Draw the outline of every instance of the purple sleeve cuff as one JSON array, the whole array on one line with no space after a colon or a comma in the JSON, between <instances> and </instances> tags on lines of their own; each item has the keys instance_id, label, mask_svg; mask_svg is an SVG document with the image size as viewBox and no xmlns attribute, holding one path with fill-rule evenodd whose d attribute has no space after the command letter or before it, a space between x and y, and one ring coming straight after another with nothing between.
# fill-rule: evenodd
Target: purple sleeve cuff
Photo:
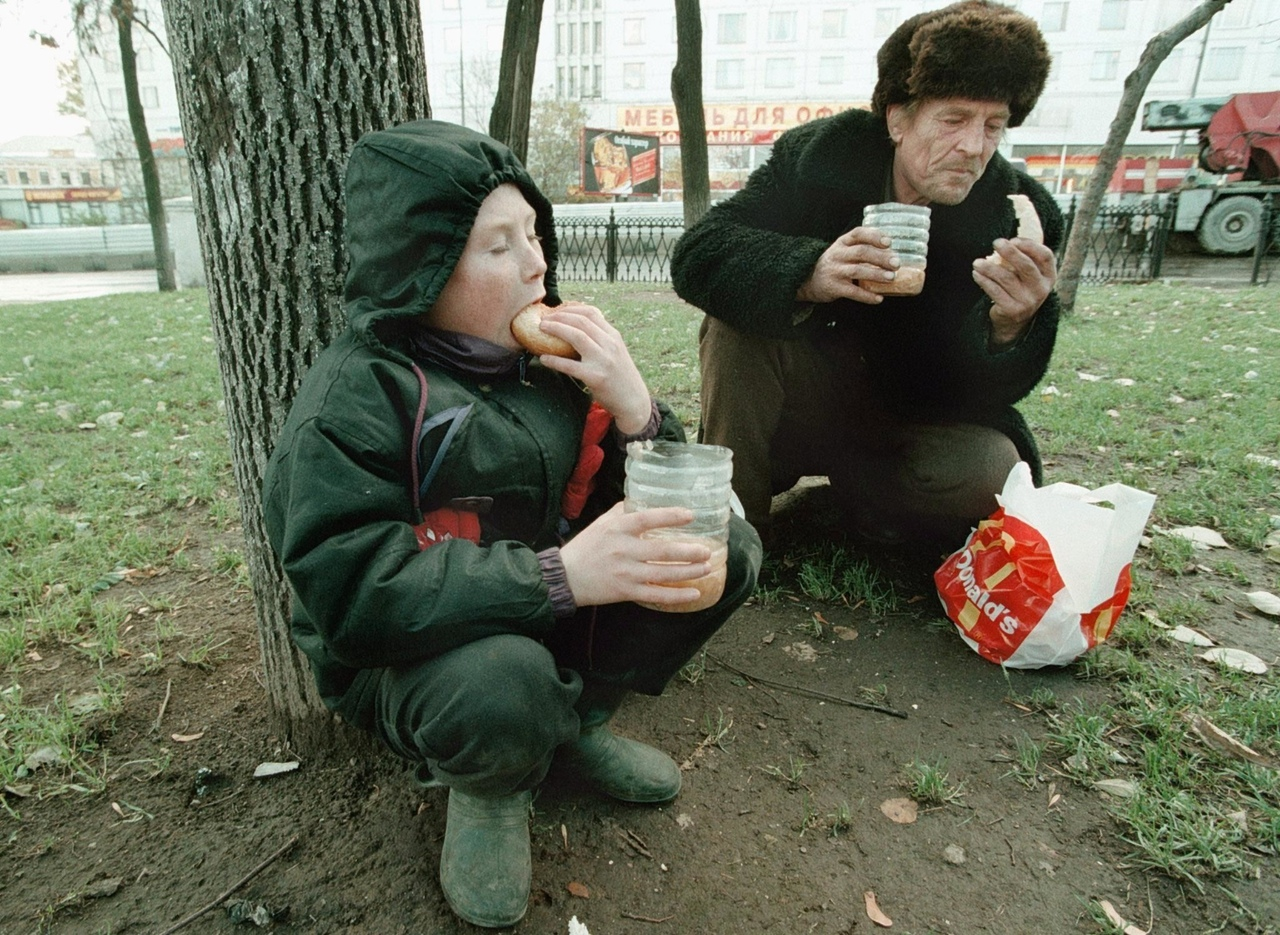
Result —
<instances>
[{"instance_id":1,"label":"purple sleeve cuff","mask_svg":"<svg viewBox=\"0 0 1280 935\"><path fill-rule=\"evenodd\" d=\"M543 579L548 586L554 617L559 618L570 616L577 611L576 602L567 582L567 577L559 547L552 547L537 553Z\"/></svg>"},{"instance_id":2,"label":"purple sleeve cuff","mask_svg":"<svg viewBox=\"0 0 1280 935\"><path fill-rule=\"evenodd\" d=\"M618 432L615 425L615 433L620 447L624 449L628 443L635 441L644 441L652 439L657 435L661 422L661 415L656 401L651 398L651 410L648 422L638 433L626 435Z\"/></svg>"}]
</instances>

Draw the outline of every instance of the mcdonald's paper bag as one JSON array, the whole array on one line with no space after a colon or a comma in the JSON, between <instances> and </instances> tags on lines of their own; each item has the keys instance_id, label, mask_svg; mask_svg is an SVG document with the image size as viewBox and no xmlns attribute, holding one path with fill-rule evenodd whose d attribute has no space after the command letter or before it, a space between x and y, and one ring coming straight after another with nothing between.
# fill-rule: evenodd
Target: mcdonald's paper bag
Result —
<instances>
[{"instance_id":1,"label":"mcdonald's paper bag","mask_svg":"<svg viewBox=\"0 0 1280 935\"><path fill-rule=\"evenodd\" d=\"M944 608L967 644L988 660L1017 669L1068 664L1108 637L1127 600L1130 589L1130 564L1156 497L1119 483L1093 489L1062 483L1035 488L1026 462L1013 467L997 500L1000 507L971 533L965 546L945 560L933 576Z\"/></svg>"}]
</instances>

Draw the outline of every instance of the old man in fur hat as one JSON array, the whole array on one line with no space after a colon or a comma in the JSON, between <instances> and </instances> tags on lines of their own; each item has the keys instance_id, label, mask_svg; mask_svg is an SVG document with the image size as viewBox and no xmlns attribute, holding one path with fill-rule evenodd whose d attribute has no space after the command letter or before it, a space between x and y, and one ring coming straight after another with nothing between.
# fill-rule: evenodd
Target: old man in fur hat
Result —
<instances>
[{"instance_id":1,"label":"old man in fur hat","mask_svg":"<svg viewBox=\"0 0 1280 935\"><path fill-rule=\"evenodd\" d=\"M1012 8L984 0L967 0L909 18L883 43L871 110L851 110L793 128L779 138L769 159L736 195L715 207L678 242L671 265L676 292L707 313L700 335L702 381L701 441L729 446L735 455L734 486L753 525L767 527L772 496L789 489L804 475L826 475L844 509L851 530L878 542L920 541L957 547L971 525L990 514L1011 466L1025 460L1039 483L1041 465L1035 441L1015 406L1044 375L1053 348L1059 315L1054 252L1063 234L1062 216L1047 191L996 152L1007 130L1023 123L1043 89L1051 65L1047 46L1034 21ZM864 207L888 201L930 206L931 216L924 287L916 296L884 296L866 287L901 275L891 237L861 224ZM1027 196L1038 217L1044 242L1020 224L1011 195Z\"/></svg>"}]
</instances>

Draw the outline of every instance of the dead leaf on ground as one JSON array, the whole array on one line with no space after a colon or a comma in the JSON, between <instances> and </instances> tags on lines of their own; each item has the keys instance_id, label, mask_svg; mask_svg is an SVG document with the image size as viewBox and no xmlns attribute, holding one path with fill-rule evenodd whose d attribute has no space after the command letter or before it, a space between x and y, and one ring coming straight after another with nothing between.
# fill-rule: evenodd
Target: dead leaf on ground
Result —
<instances>
[{"instance_id":1,"label":"dead leaf on ground","mask_svg":"<svg viewBox=\"0 0 1280 935\"><path fill-rule=\"evenodd\" d=\"M1275 768L1275 764L1267 757L1254 750L1214 724L1206 718L1193 714L1188 718L1196 734L1208 744L1231 755L1262 765Z\"/></svg>"},{"instance_id":2,"label":"dead leaf on ground","mask_svg":"<svg viewBox=\"0 0 1280 935\"><path fill-rule=\"evenodd\" d=\"M1265 674L1268 668L1265 662L1258 657L1246 651L1232 648L1216 647L1200 655L1204 660L1219 663L1228 667L1253 674Z\"/></svg>"},{"instance_id":3,"label":"dead leaf on ground","mask_svg":"<svg viewBox=\"0 0 1280 935\"><path fill-rule=\"evenodd\" d=\"M193 742L202 738L206 732L201 731L196 733L184 734L175 733L171 734L171 739L176 742L181 743L186 743Z\"/></svg>"},{"instance_id":4,"label":"dead leaf on ground","mask_svg":"<svg viewBox=\"0 0 1280 935\"><path fill-rule=\"evenodd\" d=\"M585 899L590 899L588 887L584 884L576 881L572 881L567 884L567 889L570 894L578 898Z\"/></svg>"},{"instance_id":5,"label":"dead leaf on ground","mask_svg":"<svg viewBox=\"0 0 1280 935\"><path fill-rule=\"evenodd\" d=\"M1137 786L1133 781L1121 778L1110 778L1094 781L1093 788L1117 798L1131 798L1137 793Z\"/></svg>"},{"instance_id":6,"label":"dead leaf on ground","mask_svg":"<svg viewBox=\"0 0 1280 935\"><path fill-rule=\"evenodd\" d=\"M916 822L918 815L918 805L914 800L904 797L889 799L881 803L880 808L881 812L892 821L899 824L910 824Z\"/></svg>"},{"instance_id":7,"label":"dead leaf on ground","mask_svg":"<svg viewBox=\"0 0 1280 935\"><path fill-rule=\"evenodd\" d=\"M865 910L868 917L874 924L885 928L892 927L893 921L879 908L874 891L869 890L864 892L864 900Z\"/></svg>"},{"instance_id":8,"label":"dead leaf on ground","mask_svg":"<svg viewBox=\"0 0 1280 935\"><path fill-rule=\"evenodd\" d=\"M1214 530L1200 526L1187 526L1161 530L1167 535L1189 540L1195 548L1201 549L1224 548L1231 548L1221 534Z\"/></svg>"},{"instance_id":9,"label":"dead leaf on ground","mask_svg":"<svg viewBox=\"0 0 1280 935\"><path fill-rule=\"evenodd\" d=\"M1148 931L1139 928L1135 925L1129 923L1123 918L1109 901L1104 899L1099 901L1100 906L1109 920L1126 935L1148 935Z\"/></svg>"},{"instance_id":10,"label":"dead leaf on ground","mask_svg":"<svg viewBox=\"0 0 1280 935\"><path fill-rule=\"evenodd\" d=\"M1257 610L1265 614L1273 616L1280 616L1280 597L1266 591L1252 591L1245 595Z\"/></svg>"},{"instance_id":11,"label":"dead leaf on ground","mask_svg":"<svg viewBox=\"0 0 1280 935\"><path fill-rule=\"evenodd\" d=\"M837 637L842 640L849 641L856 640L858 636L858 631L854 628L837 625L832 628Z\"/></svg>"},{"instance_id":12,"label":"dead leaf on ground","mask_svg":"<svg viewBox=\"0 0 1280 935\"><path fill-rule=\"evenodd\" d=\"M1213 640L1195 629L1182 625L1178 625L1168 632L1169 637L1173 640L1201 647L1210 647L1214 645Z\"/></svg>"}]
</instances>

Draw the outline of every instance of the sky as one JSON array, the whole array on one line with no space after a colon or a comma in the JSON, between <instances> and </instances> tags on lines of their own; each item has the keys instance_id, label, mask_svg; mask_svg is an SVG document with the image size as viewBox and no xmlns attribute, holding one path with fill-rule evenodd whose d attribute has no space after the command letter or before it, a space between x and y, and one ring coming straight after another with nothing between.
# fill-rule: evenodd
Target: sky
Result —
<instances>
[{"instance_id":1,"label":"sky","mask_svg":"<svg viewBox=\"0 0 1280 935\"><path fill-rule=\"evenodd\" d=\"M68 0L0 0L0 88L6 89L0 96L0 143L28 135L76 135L88 127L83 119L58 115L57 107L64 95L55 70L59 61L75 58ZM28 36L33 29L53 35L62 47L56 49L47 48Z\"/></svg>"}]
</instances>

